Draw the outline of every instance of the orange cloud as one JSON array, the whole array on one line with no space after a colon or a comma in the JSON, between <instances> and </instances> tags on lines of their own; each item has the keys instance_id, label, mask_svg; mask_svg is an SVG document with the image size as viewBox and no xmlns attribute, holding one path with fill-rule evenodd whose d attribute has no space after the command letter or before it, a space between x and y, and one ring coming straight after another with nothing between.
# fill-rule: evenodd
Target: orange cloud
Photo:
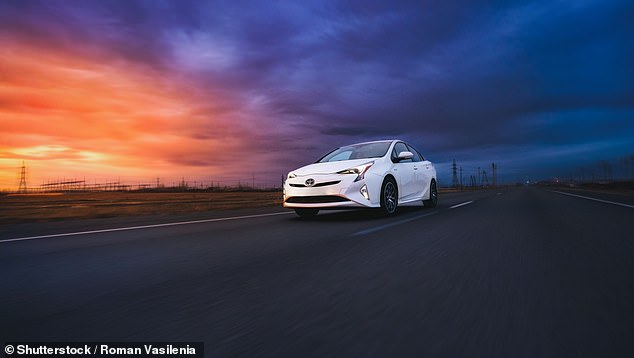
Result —
<instances>
[{"instance_id":1,"label":"orange cloud","mask_svg":"<svg viewBox=\"0 0 634 358\"><path fill-rule=\"evenodd\" d=\"M213 154L219 151L228 153L241 147L246 134L235 135L243 129L229 116L220 115L227 111L227 103L210 103L204 92L183 80L176 80L155 69L124 61L101 61L46 49L0 40L0 188L15 188L17 167L25 160L30 169L30 185L37 185L48 179L76 177L101 178L119 177L137 180L159 176L200 175L214 176L227 170L225 157Z\"/></svg>"}]
</instances>

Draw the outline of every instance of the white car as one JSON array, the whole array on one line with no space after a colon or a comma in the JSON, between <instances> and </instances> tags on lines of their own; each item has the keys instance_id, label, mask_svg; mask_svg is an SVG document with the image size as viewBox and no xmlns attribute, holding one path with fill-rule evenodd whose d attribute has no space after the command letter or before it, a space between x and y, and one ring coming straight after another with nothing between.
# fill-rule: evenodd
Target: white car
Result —
<instances>
[{"instance_id":1,"label":"white car","mask_svg":"<svg viewBox=\"0 0 634 358\"><path fill-rule=\"evenodd\" d=\"M316 216L320 209L375 208L381 208L386 215L393 215L399 206L436 206L438 198L436 171L432 163L424 158L414 147L400 140L385 140L349 145L335 149L314 163L291 171L284 183L284 207L294 209L299 216L304 217Z\"/></svg>"}]
</instances>

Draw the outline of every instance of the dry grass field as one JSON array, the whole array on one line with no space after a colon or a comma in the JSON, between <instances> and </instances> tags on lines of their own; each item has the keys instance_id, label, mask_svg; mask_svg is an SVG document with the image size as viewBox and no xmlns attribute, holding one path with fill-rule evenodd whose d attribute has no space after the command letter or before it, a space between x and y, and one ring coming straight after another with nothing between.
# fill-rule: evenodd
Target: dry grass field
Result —
<instances>
[{"instance_id":1,"label":"dry grass field","mask_svg":"<svg viewBox=\"0 0 634 358\"><path fill-rule=\"evenodd\" d=\"M66 193L44 194L13 194L0 196L0 224L24 222L123 216L138 215L167 214L176 214L216 210L276 206L281 206L282 201L281 192L198 192L176 193L159 193L99 192L97 193Z\"/></svg>"}]
</instances>

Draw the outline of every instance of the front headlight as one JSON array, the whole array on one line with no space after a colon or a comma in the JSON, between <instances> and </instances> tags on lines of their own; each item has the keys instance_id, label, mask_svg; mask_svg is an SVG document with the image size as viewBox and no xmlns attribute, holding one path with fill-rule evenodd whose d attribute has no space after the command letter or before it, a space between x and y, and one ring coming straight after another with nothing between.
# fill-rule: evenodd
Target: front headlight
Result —
<instances>
[{"instance_id":1,"label":"front headlight","mask_svg":"<svg viewBox=\"0 0 634 358\"><path fill-rule=\"evenodd\" d=\"M293 173L288 173L287 178L287 179L291 179L297 177L297 175Z\"/></svg>"},{"instance_id":2,"label":"front headlight","mask_svg":"<svg viewBox=\"0 0 634 358\"><path fill-rule=\"evenodd\" d=\"M371 163L367 163L354 167L350 168L337 172L337 174L357 174L357 176L355 180L354 179L355 182L364 179L364 176L367 171L371 168L374 163L375 162L369 162Z\"/></svg>"}]
</instances>

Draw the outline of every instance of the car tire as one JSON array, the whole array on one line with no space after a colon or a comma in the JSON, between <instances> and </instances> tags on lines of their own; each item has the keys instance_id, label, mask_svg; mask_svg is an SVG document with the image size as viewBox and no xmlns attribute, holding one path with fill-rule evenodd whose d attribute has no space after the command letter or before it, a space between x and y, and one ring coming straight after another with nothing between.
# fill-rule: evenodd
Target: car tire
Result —
<instances>
[{"instance_id":1,"label":"car tire","mask_svg":"<svg viewBox=\"0 0 634 358\"><path fill-rule=\"evenodd\" d=\"M308 208L299 208L294 210L299 217L304 218L310 218L314 217L318 214L319 210L320 209Z\"/></svg>"},{"instance_id":2,"label":"car tire","mask_svg":"<svg viewBox=\"0 0 634 358\"><path fill-rule=\"evenodd\" d=\"M389 216L394 215L398 207L398 188L396 183L394 179L388 176L384 181L381 188L380 201L381 209L384 215Z\"/></svg>"},{"instance_id":3,"label":"car tire","mask_svg":"<svg viewBox=\"0 0 634 358\"><path fill-rule=\"evenodd\" d=\"M438 200L438 193L436 181L432 179L429 190L430 192L430 198L427 200L423 200L423 203L425 207L430 207L432 208L437 206Z\"/></svg>"}]
</instances>

